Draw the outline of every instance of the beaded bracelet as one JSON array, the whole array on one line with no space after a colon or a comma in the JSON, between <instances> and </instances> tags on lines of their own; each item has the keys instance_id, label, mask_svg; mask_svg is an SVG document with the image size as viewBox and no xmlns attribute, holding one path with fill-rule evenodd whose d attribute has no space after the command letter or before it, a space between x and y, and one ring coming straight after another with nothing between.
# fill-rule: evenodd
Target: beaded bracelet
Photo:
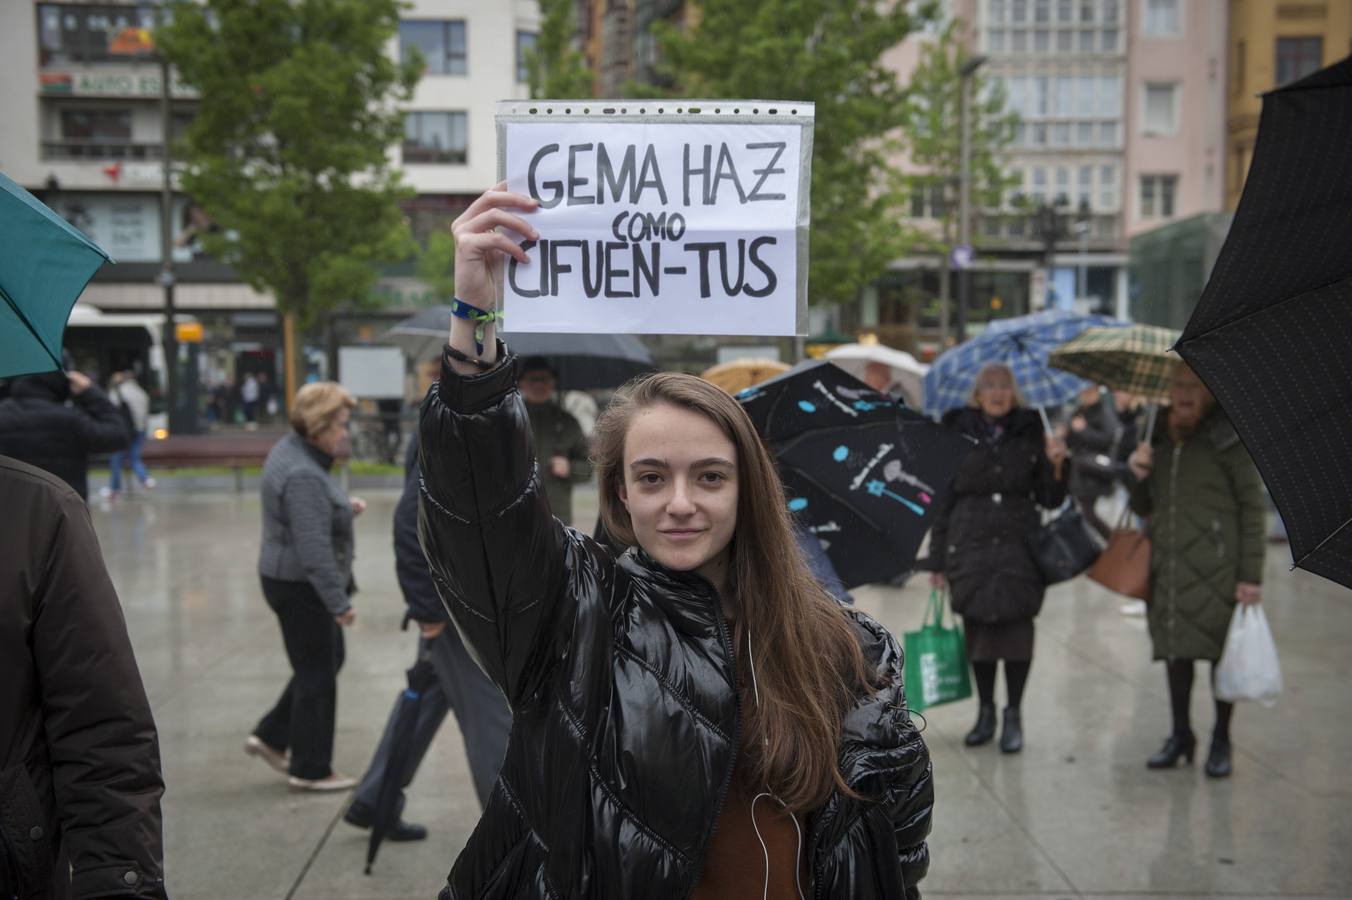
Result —
<instances>
[{"instance_id":1,"label":"beaded bracelet","mask_svg":"<svg viewBox=\"0 0 1352 900\"><path fill-rule=\"evenodd\" d=\"M482 371L487 371L497 367L497 362L491 363L479 358L470 356L460 351L454 347L448 344L445 348L446 355L455 361L475 366Z\"/></svg>"}]
</instances>

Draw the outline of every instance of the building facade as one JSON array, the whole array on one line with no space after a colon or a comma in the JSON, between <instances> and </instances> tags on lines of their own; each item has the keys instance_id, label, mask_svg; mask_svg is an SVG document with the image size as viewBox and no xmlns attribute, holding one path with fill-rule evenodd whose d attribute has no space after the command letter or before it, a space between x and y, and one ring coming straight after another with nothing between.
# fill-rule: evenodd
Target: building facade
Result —
<instances>
[{"instance_id":1,"label":"building facade","mask_svg":"<svg viewBox=\"0 0 1352 900\"><path fill-rule=\"evenodd\" d=\"M0 85L0 169L100 244L118 264L100 269L81 300L106 313L145 316L163 311L161 186L165 151L160 68L152 40L158 4L125 0L47 2L11 0L0 6L0 55L8 66ZM416 235L423 239L434 229L446 228L473 197L497 181L493 102L528 96L525 60L538 30L538 4L532 0L488 4L464 0L417 0L406 9L391 55L416 45L428 66L408 105L403 142L390 148L390 157L417 194L405 207ZM281 324L274 299L243 284L232 270L200 252L194 235L211 225L200 208L175 190L170 218L176 308L203 326L192 364L204 399L210 390L254 372L281 374ZM313 369L329 372L336 345L372 339L379 331L379 320L339 316L324 334L309 335L305 352ZM417 305L427 294L410 262L388 270L377 289L394 313ZM171 78L170 134L182 133L199 103L193 91Z\"/></svg>"},{"instance_id":2,"label":"building facade","mask_svg":"<svg viewBox=\"0 0 1352 900\"><path fill-rule=\"evenodd\" d=\"M1233 211L1238 204L1251 160L1259 122L1262 93L1300 78L1352 54L1352 2L1340 0L1229 0L1228 47L1230 76L1225 121L1228 172L1225 183L1225 208Z\"/></svg>"}]
</instances>

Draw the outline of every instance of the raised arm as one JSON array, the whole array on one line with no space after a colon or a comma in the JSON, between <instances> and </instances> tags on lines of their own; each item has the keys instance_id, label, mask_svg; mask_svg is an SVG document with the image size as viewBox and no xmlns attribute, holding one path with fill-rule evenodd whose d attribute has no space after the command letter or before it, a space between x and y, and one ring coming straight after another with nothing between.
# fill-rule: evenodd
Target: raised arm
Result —
<instances>
[{"instance_id":1,"label":"raised arm","mask_svg":"<svg viewBox=\"0 0 1352 900\"><path fill-rule=\"evenodd\" d=\"M478 662L515 707L530 696L568 645L576 599L570 580L603 577L597 569L604 554L553 518L537 464L528 416L516 386L517 364L496 337L493 322L454 317L440 377L423 402L420 429L421 490L418 532L438 593ZM533 210L536 202L498 186L481 196L455 221L457 299L491 315L506 256L530 262L514 239L495 230L501 226L533 240L536 230L508 209Z\"/></svg>"}]
</instances>

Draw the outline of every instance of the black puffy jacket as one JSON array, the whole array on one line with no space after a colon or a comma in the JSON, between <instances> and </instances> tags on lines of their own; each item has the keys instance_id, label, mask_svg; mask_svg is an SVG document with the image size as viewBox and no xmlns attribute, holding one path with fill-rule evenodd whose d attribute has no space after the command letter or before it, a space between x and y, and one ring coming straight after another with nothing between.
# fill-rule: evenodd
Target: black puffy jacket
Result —
<instances>
[{"instance_id":1,"label":"black puffy jacket","mask_svg":"<svg viewBox=\"0 0 1352 900\"><path fill-rule=\"evenodd\" d=\"M444 365L440 383L429 392L421 413L422 496L419 527L434 579L464 641L510 702L515 721L503 769L479 823L451 872L442 900L494 898L686 898L695 888L731 776L739 737L739 701L732 651L715 590L699 575L666 570L635 549L618 558L552 517L539 477L526 412L516 388L512 360L489 373L463 378ZM927 871L932 785L928 752L909 716L901 686L902 658L895 641L869 617L851 612L865 654L889 685L859 700L844 722L838 759L849 785L870 799L860 803L837 793L807 818L804 853L811 870L809 898L917 898L916 884Z\"/></svg>"},{"instance_id":2,"label":"black puffy jacket","mask_svg":"<svg viewBox=\"0 0 1352 900\"><path fill-rule=\"evenodd\" d=\"M102 391L92 384L79 395L72 396L64 373L52 372L18 378L11 387L11 398L0 402L0 452L57 475L86 499L88 495L87 476L89 454L112 453L127 447L131 437L123 416Z\"/></svg>"},{"instance_id":3,"label":"black puffy jacket","mask_svg":"<svg viewBox=\"0 0 1352 900\"><path fill-rule=\"evenodd\" d=\"M1016 407L1008 416L997 439L992 437L980 411L963 408L944 415L944 424L981 442L963 460L950 491L941 502L932 528L929 560L931 569L947 574L953 610L967 618L986 623L1028 620L1038 615L1046 588L1024 539L1042 525L1038 506L1052 510L1062 504L1067 493L1065 473L1059 481L1045 453L1043 428L1038 413Z\"/></svg>"}]
</instances>

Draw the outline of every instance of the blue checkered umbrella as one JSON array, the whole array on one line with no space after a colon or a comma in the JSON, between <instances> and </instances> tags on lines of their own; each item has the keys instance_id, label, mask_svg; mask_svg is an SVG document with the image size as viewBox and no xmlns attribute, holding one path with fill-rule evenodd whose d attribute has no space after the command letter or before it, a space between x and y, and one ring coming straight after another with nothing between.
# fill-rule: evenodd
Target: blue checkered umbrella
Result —
<instances>
[{"instance_id":1,"label":"blue checkered umbrella","mask_svg":"<svg viewBox=\"0 0 1352 900\"><path fill-rule=\"evenodd\" d=\"M972 392L978 373L988 363L1004 363L1011 368L1017 385L1028 403L1033 407L1057 406L1070 400L1091 383L1069 373L1051 368L1047 362L1050 352L1091 327L1123 326L1127 323L1103 316L1078 314L1061 310L1050 310L1030 315L993 322L980 336L951 349L938 357L924 379L925 410L934 416L965 405Z\"/></svg>"}]
</instances>

